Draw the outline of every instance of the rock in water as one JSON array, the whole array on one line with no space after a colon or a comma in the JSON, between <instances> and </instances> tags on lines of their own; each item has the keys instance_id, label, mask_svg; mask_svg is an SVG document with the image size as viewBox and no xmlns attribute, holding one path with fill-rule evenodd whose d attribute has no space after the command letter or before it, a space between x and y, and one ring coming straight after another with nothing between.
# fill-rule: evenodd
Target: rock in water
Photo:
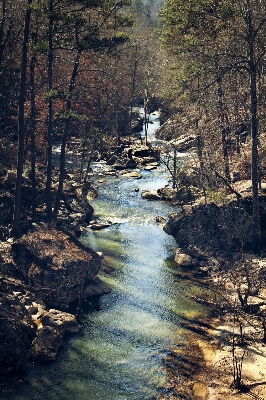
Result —
<instances>
[{"instance_id":1,"label":"rock in water","mask_svg":"<svg viewBox=\"0 0 266 400\"><path fill-rule=\"evenodd\" d=\"M54 361L58 356L58 349L62 346L63 342L63 338L56 329L50 326L46 326L38 329L37 335L32 344L33 348L32 349L32 355L33 359L40 362L47 361Z\"/></svg>"},{"instance_id":2,"label":"rock in water","mask_svg":"<svg viewBox=\"0 0 266 400\"><path fill-rule=\"evenodd\" d=\"M65 333L75 333L79 331L80 327L76 320L76 318L71 314L52 309L42 317L42 324L37 331L37 335L32 344L32 355L33 359L39 362L47 361L51 361L56 360L59 354L59 350L63 343L63 338Z\"/></svg>"},{"instance_id":3,"label":"rock in water","mask_svg":"<svg viewBox=\"0 0 266 400\"><path fill-rule=\"evenodd\" d=\"M156 200L160 200L161 198L160 193L159 195L158 191L154 190L149 190L151 191L146 190L142 190L141 195L141 196L143 199Z\"/></svg>"}]
</instances>

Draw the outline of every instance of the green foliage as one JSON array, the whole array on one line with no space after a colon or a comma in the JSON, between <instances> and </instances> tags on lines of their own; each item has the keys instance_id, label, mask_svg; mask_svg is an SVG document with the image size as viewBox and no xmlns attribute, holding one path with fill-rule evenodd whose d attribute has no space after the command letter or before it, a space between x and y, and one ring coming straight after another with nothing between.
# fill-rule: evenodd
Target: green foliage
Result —
<instances>
[{"instance_id":1,"label":"green foliage","mask_svg":"<svg viewBox=\"0 0 266 400\"><path fill-rule=\"evenodd\" d=\"M229 17L232 15L233 7L226 1L219 1L218 4L214 4L213 0L192 0L184 3L182 0L167 0L165 4L160 11L159 15L163 25L161 32L164 39L164 42L172 47L181 48L188 50L190 46L201 45L201 40L203 40L204 44L211 38L217 38L217 34L225 27ZM173 39L178 39L174 43Z\"/></svg>"},{"instance_id":2,"label":"green foliage","mask_svg":"<svg viewBox=\"0 0 266 400\"><path fill-rule=\"evenodd\" d=\"M48 49L48 42L42 41L41 41L37 44L29 43L29 49L30 49L32 54L35 55L46 53L47 53Z\"/></svg>"},{"instance_id":3,"label":"green foliage","mask_svg":"<svg viewBox=\"0 0 266 400\"><path fill-rule=\"evenodd\" d=\"M54 89L50 91L43 94L44 99L64 99L64 100L68 98L69 94L69 93L58 89Z\"/></svg>"},{"instance_id":4,"label":"green foliage","mask_svg":"<svg viewBox=\"0 0 266 400\"><path fill-rule=\"evenodd\" d=\"M88 121L88 117L85 115L77 113L71 110L69 111L61 111L59 112L54 115L54 119L67 120L74 120L79 122L84 123L87 121Z\"/></svg>"},{"instance_id":5,"label":"green foliage","mask_svg":"<svg viewBox=\"0 0 266 400\"><path fill-rule=\"evenodd\" d=\"M206 91L206 87L216 82L216 75L218 70L227 71L230 67L233 61L228 58L228 53L227 46L231 44L230 31L230 24L233 14L234 6L229 2L222 0L215 2L212 0L193 0L186 2L179 0L167 0L159 13L160 20L162 25L159 31L160 37L166 49L170 54L173 59L170 64L167 86L172 94L172 98L183 100L185 96L191 102L197 101ZM181 103L175 100L177 107Z\"/></svg>"},{"instance_id":6,"label":"green foliage","mask_svg":"<svg viewBox=\"0 0 266 400\"><path fill-rule=\"evenodd\" d=\"M31 165L30 167L30 165L26 165L24 168L23 172L23 176L29 179L31 179L32 175Z\"/></svg>"},{"instance_id":7,"label":"green foliage","mask_svg":"<svg viewBox=\"0 0 266 400\"><path fill-rule=\"evenodd\" d=\"M115 36L111 37L112 38L106 37L100 38L96 35L92 34L88 34L86 37L85 36L80 44L80 46L85 50L93 50L96 52L104 52L109 53L117 47L117 46L122 44L129 40L128 36L124 33L121 32Z\"/></svg>"},{"instance_id":8,"label":"green foliage","mask_svg":"<svg viewBox=\"0 0 266 400\"><path fill-rule=\"evenodd\" d=\"M210 187L206 187L206 195L207 201L212 202L213 202L218 205L224 204L224 205L229 203L230 200L229 199L227 195L223 192L216 190L211 189Z\"/></svg>"}]
</instances>

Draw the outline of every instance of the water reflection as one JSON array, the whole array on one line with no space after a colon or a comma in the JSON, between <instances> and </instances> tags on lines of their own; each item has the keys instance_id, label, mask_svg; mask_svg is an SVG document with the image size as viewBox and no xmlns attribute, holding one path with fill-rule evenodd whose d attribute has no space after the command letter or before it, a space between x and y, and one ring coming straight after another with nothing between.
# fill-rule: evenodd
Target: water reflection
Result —
<instances>
[{"instance_id":1,"label":"water reflection","mask_svg":"<svg viewBox=\"0 0 266 400\"><path fill-rule=\"evenodd\" d=\"M167 375L163 361L168 348L186 340L186 324L198 318L205 311L186 296L187 284L181 281L175 282L173 263L174 250L176 245L174 239L164 233L162 227L154 223L157 215L167 216L173 209L168 203L157 201L145 201L139 196L142 189L152 190L162 187L167 183L167 172L161 167L154 171L141 171L144 177L138 181L122 177L117 182L117 178L109 177L107 184L100 184L99 196L93 204L96 218L117 223L100 231L90 231L81 240L95 250L103 252L105 256L105 262L113 267L114 271L111 275L102 274L100 278L111 286L113 292L100 298L96 304L92 304L84 321L81 333L72 337L62 351L59 360L55 363L40 366L29 363L28 384L13 392L5 393L5 399L22 400L42 400L46 398L53 400L152 400L164 398L161 389L166 383ZM95 171L100 173L102 165L94 164ZM138 185L140 192L132 190Z\"/></svg>"}]
</instances>

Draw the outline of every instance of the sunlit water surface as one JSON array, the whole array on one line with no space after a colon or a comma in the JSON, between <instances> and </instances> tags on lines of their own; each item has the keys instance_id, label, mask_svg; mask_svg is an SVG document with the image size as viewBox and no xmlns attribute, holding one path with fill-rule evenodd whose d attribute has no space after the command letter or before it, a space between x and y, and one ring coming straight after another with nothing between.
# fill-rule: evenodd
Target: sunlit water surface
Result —
<instances>
[{"instance_id":1,"label":"sunlit water surface","mask_svg":"<svg viewBox=\"0 0 266 400\"><path fill-rule=\"evenodd\" d=\"M162 227L155 223L155 217L159 215L167 217L168 213L174 211L173 207L166 202L143 200L140 195L142 189L157 189L167 184L167 173L162 166L153 171L141 171L142 179L136 180L123 177L108 177L108 183L99 184L99 196L92 204L95 210L95 218L113 223L110 227L97 231L90 230L81 240L96 251L103 251L105 262L115 269L111 275L100 275L101 279L110 285L112 292L101 297L88 307L89 311L84 318L82 331L69 339L62 350L58 361L44 365L29 364L28 383L4 394L6 399L33 400L51 399L56 400L104 400L147 400L163 398L164 387L167 383L167 374L163 361L169 347L186 342L186 331L181 326L184 322L196 320L204 313L203 309L186 296L189 287L184 283L175 281L173 259L176 245L173 238L165 234ZM97 163L93 165L96 183L106 165ZM156 126L156 121L150 128L152 134Z\"/></svg>"}]
</instances>

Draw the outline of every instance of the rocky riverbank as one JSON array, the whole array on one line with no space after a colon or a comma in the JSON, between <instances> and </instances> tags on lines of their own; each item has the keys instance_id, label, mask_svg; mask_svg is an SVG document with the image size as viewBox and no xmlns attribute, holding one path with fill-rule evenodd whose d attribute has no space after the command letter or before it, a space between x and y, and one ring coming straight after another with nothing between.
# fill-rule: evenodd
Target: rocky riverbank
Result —
<instances>
[{"instance_id":1,"label":"rocky riverbank","mask_svg":"<svg viewBox=\"0 0 266 400\"><path fill-rule=\"evenodd\" d=\"M230 322L230 332L237 329L230 319L235 317L235 299L244 298L244 311L237 305L238 319L251 315L248 326L254 325L254 317L257 322L258 340L251 343L263 353L263 324L264 312L260 297L264 298L263 285L258 288L248 288L248 277L245 282L235 279L234 290L229 286L233 276L245 276L246 262L242 262L245 251L252 248L250 181L242 181L231 186L227 193L223 190L219 200L227 200L220 203L199 196L195 187L180 185L177 189L163 188L150 192L145 190L141 193L142 199L167 200L173 204L173 210L164 228L167 233L174 236L179 246L175 259L178 268L177 279L195 279L204 289L202 293L195 293L196 300L213 306L215 311L214 317L195 326L187 349L172 349L167 359L171 384L178 395L183 391L184 398L203 399L208 397L216 400L221 390L236 394L236 388L232 391L227 383L232 381L232 366L228 360L232 359L232 335L227 328L218 329L217 317ZM77 332L80 327L75 315L69 313L69 305L75 303L77 317L84 298L106 293L109 289L96 278L102 266L101 256L81 244L73 233L79 233L88 228L101 229L102 225L92 220L93 210L89 202L97 194L91 182L79 184L74 172L69 172L61 204L57 227L60 231L54 229L48 230L43 221L45 212L41 205L37 209L39 221L28 228L26 215L24 222L25 234L15 242L12 238L1 242L1 298L3 306L1 310L1 329L0 346L2 351L0 361L3 386L7 376L24 373L29 358L37 362L56 360L65 335ZM154 169L159 161L158 154L153 154L150 146L143 146L132 149L123 146L107 160L111 174L127 174L138 165ZM225 383L219 383L219 374L225 364L213 364L213 355L218 353L227 359ZM264 270L260 256L260 261L253 264L252 282L261 282ZM253 389L257 376L250 374L250 379L243 375L243 387ZM7 192L12 186L12 173L8 172L3 183ZM176 380L176 371L182 367L186 379L181 383ZM237 347L241 349L243 334L237 333ZM265 200L263 186L260 195L262 210ZM9 216L6 206L6 227ZM193 361L194 367L185 369ZM254 350L252 358L258 360ZM23 186L27 188L26 177ZM224 300L224 286L227 296ZM259 291L254 297L255 289ZM249 312L257 309L255 314Z\"/></svg>"},{"instance_id":2,"label":"rocky riverbank","mask_svg":"<svg viewBox=\"0 0 266 400\"><path fill-rule=\"evenodd\" d=\"M186 356L192 362L197 362L198 367L193 370L190 377L185 375L184 385L190 388L186 398L197 400L236 399L247 399L251 397L261 399L266 397L266 386L264 372L266 365L265 358L266 354L265 347L266 333L265 329L266 291L265 279L266 269L266 259L263 247L259 255L254 250L254 246L251 213L250 181L243 181L233 185L240 198L234 198L229 194L226 204L206 203L205 199L197 199L195 203L183 206L180 212L171 214L163 230L175 237L178 246L175 257L177 269L177 279L186 279L190 282L196 281L200 290L194 294L196 300L205 304L210 304L213 310L208 321L203 321L194 328L190 338L192 351L189 353L185 348L181 360ZM262 228L265 218L264 209L266 204L263 186L260 197ZM169 365L173 366L178 360L174 352L169 358ZM174 383L174 372L170 372Z\"/></svg>"},{"instance_id":3,"label":"rocky riverbank","mask_svg":"<svg viewBox=\"0 0 266 400\"><path fill-rule=\"evenodd\" d=\"M211 311L209 317L188 327L189 332L188 344L170 349L166 364L168 368L169 380L169 391L185 399L196 400L239 399L248 399L252 397L259 399L266 399L266 392L265 371L266 367L265 322L266 291L265 284L260 277L266 273L266 258L264 254L259 255L251 252L244 252L244 263L240 253L235 251L229 252L225 258L223 254L211 257L199 250L188 251L178 248L176 252L176 280L185 280L189 283L195 284L196 290L191 292L191 296L198 302L211 305ZM245 304L241 305L241 298L245 298Z\"/></svg>"},{"instance_id":4,"label":"rocky riverbank","mask_svg":"<svg viewBox=\"0 0 266 400\"><path fill-rule=\"evenodd\" d=\"M0 362L1 382L3 386L13 377L23 376L28 359L38 362L57 360L65 335L77 332L80 328L79 319L83 300L110 292L110 288L99 279L98 274L100 270L110 270L102 261L102 256L82 244L77 237L86 229L103 229L103 225L92 219L94 210L90 203L97 195L97 182L93 182L93 172L84 182L80 180L79 172L73 170L67 172L60 208L55 227L48 229L45 222L44 192L43 187L42 174L38 173L36 222L31 223L30 207L31 201L30 180L24 175L23 182L22 200L23 204L21 229L23 234L18 240L9 236L12 219L12 211L16 177L14 171L8 171L1 179L1 221L0 264L1 286L0 295L2 305L0 309ZM131 148L120 145L108 159L109 168L113 174L124 173L140 164L147 166L151 164L156 168L158 153L147 146L137 145ZM56 193L56 183L54 183L54 196Z\"/></svg>"},{"instance_id":5,"label":"rocky riverbank","mask_svg":"<svg viewBox=\"0 0 266 400\"><path fill-rule=\"evenodd\" d=\"M98 195L90 180L81 184L75 171L68 172L61 203L56 228L48 229L45 222L44 191L43 177L40 170L37 175L36 198L37 202L36 217L36 222L32 223L30 211L31 197L31 180L24 175L22 191L22 221L21 226L22 236L15 240L10 234L16 177L14 171L7 171L5 175L1 177L1 188L0 192L1 206L0 277L1 281L0 336L0 368L2 384L5 384L7 378L22 376L26 369L26 363L29 358L39 362L56 360L65 335L71 333L77 332L80 328L77 318L81 303L85 298L105 293L111 290L96 277L101 267L101 257L96 253L82 245L76 237L91 220L94 211L89 202ZM67 312L71 304L76 304L77 311L74 315Z\"/></svg>"},{"instance_id":6,"label":"rocky riverbank","mask_svg":"<svg viewBox=\"0 0 266 400\"><path fill-rule=\"evenodd\" d=\"M265 207L266 203L265 184L262 179L259 190L260 218L262 233L262 245L259 253L255 251L253 230L252 207L252 184L247 172L251 169L248 165L243 170L243 159L229 166L233 177L228 183L217 174L214 188L204 187L200 167L198 146L194 132L176 138L176 131L182 131L185 125L181 123L182 130L176 125L174 130L172 121L168 121L157 133L158 137L166 139L179 151L189 151L186 165L177 172L178 192L183 189L184 196L177 196L176 203L181 207L175 212L171 213L164 227L165 232L173 236L178 246L175 257L177 272L177 279L186 279L190 282L197 282L199 289L192 296L201 303L210 304L213 311L207 320L199 322L191 331L188 348L171 350L168 361L170 381L172 385L172 391L178 394L184 392L183 398L197 400L266 398L266 385L265 381L266 355L265 347L266 335L265 325L266 289L265 280L266 268L265 245ZM181 371L186 366L182 380L176 378L176 368ZM243 145L245 154L250 154L250 141Z\"/></svg>"},{"instance_id":7,"label":"rocky riverbank","mask_svg":"<svg viewBox=\"0 0 266 400\"><path fill-rule=\"evenodd\" d=\"M101 266L101 257L92 250L85 247L70 235L65 233L54 230L40 229L23 235L20 239L1 244L1 302L0 317L1 323L0 350L0 370L3 377L15 374L23 374L26 368L26 361L30 358L39 362L56 360L65 334L78 332L80 327L77 321L82 305L82 301L87 298L109 292L110 290L97 276ZM66 312L71 304L76 304L76 311L75 315Z\"/></svg>"}]
</instances>

